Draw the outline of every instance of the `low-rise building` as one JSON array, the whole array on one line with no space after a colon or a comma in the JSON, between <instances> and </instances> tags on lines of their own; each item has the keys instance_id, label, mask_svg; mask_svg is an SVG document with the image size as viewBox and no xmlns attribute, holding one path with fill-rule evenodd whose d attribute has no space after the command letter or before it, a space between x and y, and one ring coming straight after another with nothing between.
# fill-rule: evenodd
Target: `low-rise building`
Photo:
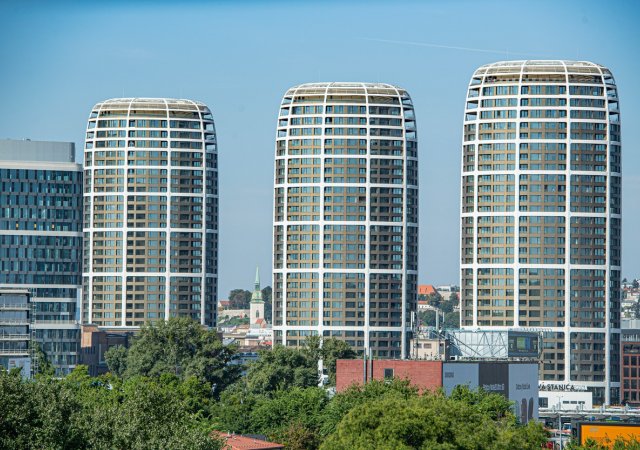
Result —
<instances>
[{"instance_id":1,"label":"low-rise building","mask_svg":"<svg viewBox=\"0 0 640 450\"><path fill-rule=\"evenodd\" d=\"M112 331L101 329L95 325L82 325L81 330L81 342L80 363L87 366L90 376L98 376L107 373L109 370L104 356L107 350L118 345L128 348L132 341L134 331Z\"/></svg>"},{"instance_id":2,"label":"low-rise building","mask_svg":"<svg viewBox=\"0 0 640 450\"><path fill-rule=\"evenodd\" d=\"M410 342L410 353L411 359L422 360L447 360L449 356L449 341L445 333L439 333L435 331L431 331L421 332L414 335Z\"/></svg>"},{"instance_id":3,"label":"low-rise building","mask_svg":"<svg viewBox=\"0 0 640 450\"><path fill-rule=\"evenodd\" d=\"M439 296L437 289L432 285L418 285L418 300L427 300L429 296L435 296L439 298L440 298L440 294Z\"/></svg>"},{"instance_id":4,"label":"low-rise building","mask_svg":"<svg viewBox=\"0 0 640 450\"><path fill-rule=\"evenodd\" d=\"M640 320L636 320L623 319L621 325L621 355L620 392L620 398L622 403L636 406L640 406Z\"/></svg>"},{"instance_id":5,"label":"low-rise building","mask_svg":"<svg viewBox=\"0 0 640 450\"><path fill-rule=\"evenodd\" d=\"M211 437L221 438L225 441L225 445L223 448L226 450L272 450L285 449L284 445L267 441L266 436L258 435L238 435L230 433L224 433L216 431L211 433Z\"/></svg>"},{"instance_id":6,"label":"low-rise building","mask_svg":"<svg viewBox=\"0 0 640 450\"><path fill-rule=\"evenodd\" d=\"M31 312L32 308L29 291L25 289L0 289L0 366L6 370L21 368L23 377L31 377L31 323L32 319Z\"/></svg>"},{"instance_id":7,"label":"low-rise building","mask_svg":"<svg viewBox=\"0 0 640 450\"><path fill-rule=\"evenodd\" d=\"M589 410L593 409L593 395L585 386L570 384L572 383L539 382L539 408L549 409L557 411L576 411Z\"/></svg>"},{"instance_id":8,"label":"low-rise building","mask_svg":"<svg viewBox=\"0 0 640 450\"><path fill-rule=\"evenodd\" d=\"M406 379L422 390L434 390L442 388L449 395L457 385L465 385L472 389L481 388L489 392L500 394L514 402L514 412L523 424L538 417L538 362L523 361L493 360L488 359L479 361L427 361L397 360L338 360L336 371L336 389L339 393L352 385L361 385L370 380L382 380L394 378Z\"/></svg>"}]
</instances>

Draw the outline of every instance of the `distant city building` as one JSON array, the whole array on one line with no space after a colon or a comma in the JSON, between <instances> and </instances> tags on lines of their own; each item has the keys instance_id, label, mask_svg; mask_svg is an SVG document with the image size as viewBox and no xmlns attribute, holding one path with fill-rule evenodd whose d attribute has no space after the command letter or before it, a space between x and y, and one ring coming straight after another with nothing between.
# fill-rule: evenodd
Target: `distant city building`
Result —
<instances>
[{"instance_id":1,"label":"distant city building","mask_svg":"<svg viewBox=\"0 0 640 450\"><path fill-rule=\"evenodd\" d=\"M31 328L32 320L31 312L32 308L29 291L24 289L12 289L0 288L0 369L9 370L20 368L24 377L30 377L32 366L32 350L31 346L32 332Z\"/></svg>"},{"instance_id":2,"label":"distant city building","mask_svg":"<svg viewBox=\"0 0 640 450\"><path fill-rule=\"evenodd\" d=\"M415 309L418 259L418 155L415 114L410 96L404 89L381 83L310 83L291 88L284 95L279 115L276 142L273 284L273 319L275 344L301 346L306 336L317 335L342 339L358 351L369 349L378 357L406 357L408 350L412 313Z\"/></svg>"},{"instance_id":3,"label":"distant city building","mask_svg":"<svg viewBox=\"0 0 640 450\"><path fill-rule=\"evenodd\" d=\"M623 317L627 318L632 319L640 318L640 288L636 287L634 288L632 283L626 283L623 287L623 299L622 301Z\"/></svg>"},{"instance_id":4,"label":"distant city building","mask_svg":"<svg viewBox=\"0 0 640 450\"><path fill-rule=\"evenodd\" d=\"M450 300L452 295L457 299L458 299L458 291L460 289L456 286L450 285L442 285L440 286L435 286L435 288L438 293L443 300Z\"/></svg>"},{"instance_id":5,"label":"distant city building","mask_svg":"<svg viewBox=\"0 0 640 450\"><path fill-rule=\"evenodd\" d=\"M136 328L149 321L163 320L175 316L190 317L208 326L216 325L218 250L218 181L216 136L212 114L206 105L188 100L126 98L101 101L93 107L88 120L85 149L85 203L82 322L112 329Z\"/></svg>"},{"instance_id":6,"label":"distant city building","mask_svg":"<svg viewBox=\"0 0 640 450\"><path fill-rule=\"evenodd\" d=\"M64 142L1 140L0 145L0 288L22 288L29 289L34 306L32 326L36 340L60 376L68 373L76 366L80 336L77 307L81 286L82 220L82 166L76 163L74 143Z\"/></svg>"},{"instance_id":7,"label":"distant city building","mask_svg":"<svg viewBox=\"0 0 640 450\"><path fill-rule=\"evenodd\" d=\"M594 395L594 403L616 403L619 397L621 222L621 158L619 101L615 81L608 68L588 62L560 61L510 61L481 66L471 77L465 107L462 158L461 271L461 327L498 329L523 328L542 331L544 344L540 374L541 381L570 383L587 387Z\"/></svg>"},{"instance_id":8,"label":"distant city building","mask_svg":"<svg viewBox=\"0 0 640 450\"><path fill-rule=\"evenodd\" d=\"M434 296L438 298L442 297L433 285L418 285L418 299L421 300L426 300L430 296Z\"/></svg>"},{"instance_id":9,"label":"distant city building","mask_svg":"<svg viewBox=\"0 0 640 450\"><path fill-rule=\"evenodd\" d=\"M419 332L414 334L410 342L410 355L411 359L421 360L425 359L430 360L449 360L449 350L450 348L449 341L445 334L439 333L435 331L430 331L428 332Z\"/></svg>"},{"instance_id":10,"label":"distant city building","mask_svg":"<svg viewBox=\"0 0 640 450\"><path fill-rule=\"evenodd\" d=\"M640 406L640 320L636 319L632 320L622 319L621 338L621 384L620 399L621 403L628 404L635 406Z\"/></svg>"},{"instance_id":11,"label":"distant city building","mask_svg":"<svg viewBox=\"0 0 640 450\"><path fill-rule=\"evenodd\" d=\"M133 335L133 331L117 332L112 332L99 329L97 325L82 325L81 330L81 343L80 364L86 365L90 376L98 376L110 372L105 359L105 353L111 348L115 346L120 346L128 348L132 342Z\"/></svg>"}]
</instances>

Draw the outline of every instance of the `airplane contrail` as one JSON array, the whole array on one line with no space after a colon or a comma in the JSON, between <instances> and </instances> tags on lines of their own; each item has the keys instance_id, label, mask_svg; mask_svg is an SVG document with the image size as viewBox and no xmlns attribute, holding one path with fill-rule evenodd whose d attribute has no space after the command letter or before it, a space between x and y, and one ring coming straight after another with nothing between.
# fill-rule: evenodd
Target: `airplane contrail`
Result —
<instances>
[{"instance_id":1,"label":"airplane contrail","mask_svg":"<svg viewBox=\"0 0 640 450\"><path fill-rule=\"evenodd\" d=\"M431 43L407 41L389 40L385 39L371 38L362 37L358 39L369 41L388 43L393 44L418 46L436 48L448 49L465 51L485 53L502 54L509 55L530 56L539 57L540 55L526 53L514 52L506 50L502 50L486 49L455 46L437 44Z\"/></svg>"}]
</instances>

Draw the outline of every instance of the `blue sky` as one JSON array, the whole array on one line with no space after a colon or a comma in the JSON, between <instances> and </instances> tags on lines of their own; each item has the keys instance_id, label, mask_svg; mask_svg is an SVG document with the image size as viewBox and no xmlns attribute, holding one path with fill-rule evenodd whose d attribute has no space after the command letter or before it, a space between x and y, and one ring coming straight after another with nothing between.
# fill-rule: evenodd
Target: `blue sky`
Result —
<instances>
[{"instance_id":1,"label":"blue sky","mask_svg":"<svg viewBox=\"0 0 640 450\"><path fill-rule=\"evenodd\" d=\"M270 284L273 158L276 117L282 94L292 85L316 81L379 81L401 85L411 93L417 112L420 154L420 283L458 283L458 224L462 115L467 83L476 66L505 59L581 59L604 64L614 72L621 99L623 134L623 276L640 276L640 150L640 86L639 82L640 4L632 1L394 1L154 2L37 2L4 0L0 6L0 138L75 141L80 150L90 106L104 99L124 96L189 98L207 103L215 116L220 152L220 298L236 287L251 289L256 264L261 268L264 285Z\"/></svg>"}]
</instances>

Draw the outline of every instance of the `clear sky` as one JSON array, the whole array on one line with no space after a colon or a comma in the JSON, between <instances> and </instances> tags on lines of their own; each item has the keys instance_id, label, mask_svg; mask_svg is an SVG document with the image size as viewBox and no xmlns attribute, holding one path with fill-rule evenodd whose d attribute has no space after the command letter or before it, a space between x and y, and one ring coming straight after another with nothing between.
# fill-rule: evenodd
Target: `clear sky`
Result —
<instances>
[{"instance_id":1,"label":"clear sky","mask_svg":"<svg viewBox=\"0 0 640 450\"><path fill-rule=\"evenodd\" d=\"M468 81L476 66L505 59L584 59L608 66L616 78L621 99L623 147L623 277L640 276L640 35L640 1L496 1L290 1L216 2L178 1L44 2L0 1L0 138L73 141L82 149L86 120L93 104L104 99L124 96L188 98L205 102L214 112L219 143L220 191L220 298L225 298L232 287L251 289L256 265L260 265L264 285L270 284L272 229L273 158L276 117L282 94L293 84L318 81L380 81L399 85L409 90L415 105L418 124L420 168L420 283L458 283L460 162L463 107Z\"/></svg>"}]
</instances>

